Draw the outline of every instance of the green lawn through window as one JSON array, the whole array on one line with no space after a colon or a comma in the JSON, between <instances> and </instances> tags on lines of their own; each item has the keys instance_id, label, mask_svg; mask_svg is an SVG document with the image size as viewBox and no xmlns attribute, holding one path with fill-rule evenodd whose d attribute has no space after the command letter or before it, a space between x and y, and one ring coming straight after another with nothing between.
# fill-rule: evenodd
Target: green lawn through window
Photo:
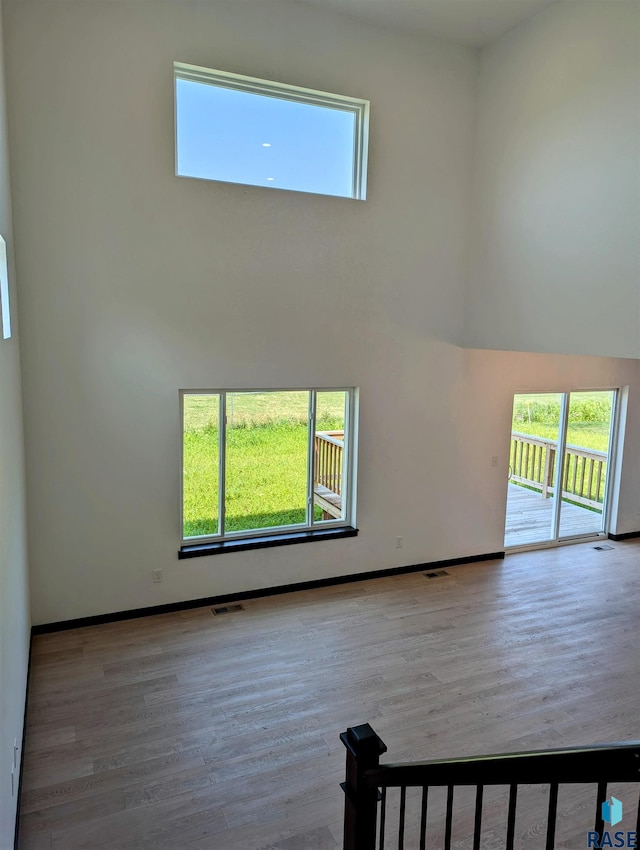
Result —
<instances>
[{"instance_id":1,"label":"green lawn through window","mask_svg":"<svg viewBox=\"0 0 640 850\"><path fill-rule=\"evenodd\" d=\"M306 522L306 497L308 430L308 394L304 392L280 393L232 394L227 395L227 418L226 531L240 531L298 524ZM218 481L219 469L218 446L217 396L185 395L183 458L184 474L183 511L184 537L216 534L218 530ZM344 428L344 393L322 393L321 417L316 422L317 431ZM315 518L321 518L317 508Z\"/></svg>"}]
</instances>

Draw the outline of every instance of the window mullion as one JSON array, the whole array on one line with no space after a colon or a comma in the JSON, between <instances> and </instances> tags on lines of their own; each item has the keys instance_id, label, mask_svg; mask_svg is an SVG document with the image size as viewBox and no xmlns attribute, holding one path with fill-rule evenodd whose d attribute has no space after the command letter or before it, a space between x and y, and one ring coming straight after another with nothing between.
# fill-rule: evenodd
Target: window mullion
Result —
<instances>
[{"instance_id":1,"label":"window mullion","mask_svg":"<svg viewBox=\"0 0 640 850\"><path fill-rule=\"evenodd\" d=\"M610 492L613 481L614 469L616 462L619 443L620 421L620 390L616 388L612 392L612 400L611 417L609 435L609 447L607 467L603 496L603 505L604 507L602 515L603 523L601 530L606 533L610 531L611 513L611 505Z\"/></svg>"},{"instance_id":2,"label":"window mullion","mask_svg":"<svg viewBox=\"0 0 640 850\"><path fill-rule=\"evenodd\" d=\"M555 488L554 493L555 501L553 506L552 523L552 540L558 542L560 535L561 510L562 504L563 484L568 424L568 417L570 401L570 392L561 393L561 399L560 418L557 449L555 463L556 463L555 476Z\"/></svg>"},{"instance_id":3,"label":"window mullion","mask_svg":"<svg viewBox=\"0 0 640 850\"><path fill-rule=\"evenodd\" d=\"M227 425L226 412L226 392L221 392L219 399L219 496L219 503L218 507L219 525L218 532L223 538L225 535L225 504L226 500L225 496L226 484L226 429Z\"/></svg>"},{"instance_id":4,"label":"window mullion","mask_svg":"<svg viewBox=\"0 0 640 850\"><path fill-rule=\"evenodd\" d=\"M311 390L309 394L308 445L307 484L307 526L312 526L314 522L314 505L313 496L315 469L315 442L316 420L316 390Z\"/></svg>"},{"instance_id":5,"label":"window mullion","mask_svg":"<svg viewBox=\"0 0 640 850\"><path fill-rule=\"evenodd\" d=\"M353 422L353 409L354 403L353 390L349 390L346 398L343 439L342 480L342 516L344 522L351 522L351 489L353 481L352 474Z\"/></svg>"}]
</instances>

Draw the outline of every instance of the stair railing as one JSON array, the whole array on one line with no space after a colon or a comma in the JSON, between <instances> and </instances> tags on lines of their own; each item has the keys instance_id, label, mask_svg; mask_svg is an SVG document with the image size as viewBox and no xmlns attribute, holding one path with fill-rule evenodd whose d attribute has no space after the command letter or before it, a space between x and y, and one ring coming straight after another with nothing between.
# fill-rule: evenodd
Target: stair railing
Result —
<instances>
[{"instance_id":1,"label":"stair railing","mask_svg":"<svg viewBox=\"0 0 640 850\"><path fill-rule=\"evenodd\" d=\"M347 750L346 763L346 779L342 786L345 793L344 850L384 850L388 837L399 850L411 847L426 848L429 788L443 785L447 790L443 849L451 850L455 787L460 786L476 786L472 850L481 850L484 786L508 786L509 796L506 818L506 850L513 850L519 785L549 785L546 825L545 850L554 850L555 842L559 784L595 784L597 788L595 805L594 830L585 836L585 846L637 846L640 833L640 795L636 817L635 832L626 832L625 844L607 844L603 814L606 809L608 783L640 783L640 741L576 748L527 752L397 764L379 764L379 758L388 749L369 724L348 728L340 737ZM400 788L400 800L397 835L387 836L387 792L389 788ZM406 805L408 787L422 789L419 823L407 826Z\"/></svg>"}]
</instances>

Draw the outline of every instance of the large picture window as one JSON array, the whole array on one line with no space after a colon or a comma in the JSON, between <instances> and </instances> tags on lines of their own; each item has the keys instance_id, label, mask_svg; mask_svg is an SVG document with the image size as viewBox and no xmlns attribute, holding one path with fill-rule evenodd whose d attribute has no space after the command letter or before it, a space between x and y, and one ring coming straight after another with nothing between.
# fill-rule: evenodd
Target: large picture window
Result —
<instances>
[{"instance_id":1,"label":"large picture window","mask_svg":"<svg viewBox=\"0 0 640 850\"><path fill-rule=\"evenodd\" d=\"M176 110L176 174L181 176L360 199L366 196L368 120L369 101L174 62Z\"/></svg>"},{"instance_id":2,"label":"large picture window","mask_svg":"<svg viewBox=\"0 0 640 850\"><path fill-rule=\"evenodd\" d=\"M183 545L213 541L236 540L303 530L309 531L353 525L356 391L351 388L274 391L185 390L181 392L183 430L182 451L182 529Z\"/></svg>"}]
</instances>

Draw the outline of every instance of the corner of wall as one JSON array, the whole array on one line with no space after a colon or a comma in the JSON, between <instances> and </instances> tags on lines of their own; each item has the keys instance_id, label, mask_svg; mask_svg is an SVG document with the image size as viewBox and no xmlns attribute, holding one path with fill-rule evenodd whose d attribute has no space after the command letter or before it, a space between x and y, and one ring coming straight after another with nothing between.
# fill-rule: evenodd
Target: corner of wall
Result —
<instances>
[{"instance_id":1,"label":"corner of wall","mask_svg":"<svg viewBox=\"0 0 640 850\"><path fill-rule=\"evenodd\" d=\"M3 34L0 25L0 232L6 240L8 254L12 335L9 339L0 339L0 490L0 766L2 773L0 784L0 850L13 847L18 807L30 641L30 613L26 534L25 484L20 353L18 336L16 280L13 253L8 138L5 102ZM5 773L12 765L13 780ZM18 752L14 752L14 741L18 741Z\"/></svg>"}]
</instances>

